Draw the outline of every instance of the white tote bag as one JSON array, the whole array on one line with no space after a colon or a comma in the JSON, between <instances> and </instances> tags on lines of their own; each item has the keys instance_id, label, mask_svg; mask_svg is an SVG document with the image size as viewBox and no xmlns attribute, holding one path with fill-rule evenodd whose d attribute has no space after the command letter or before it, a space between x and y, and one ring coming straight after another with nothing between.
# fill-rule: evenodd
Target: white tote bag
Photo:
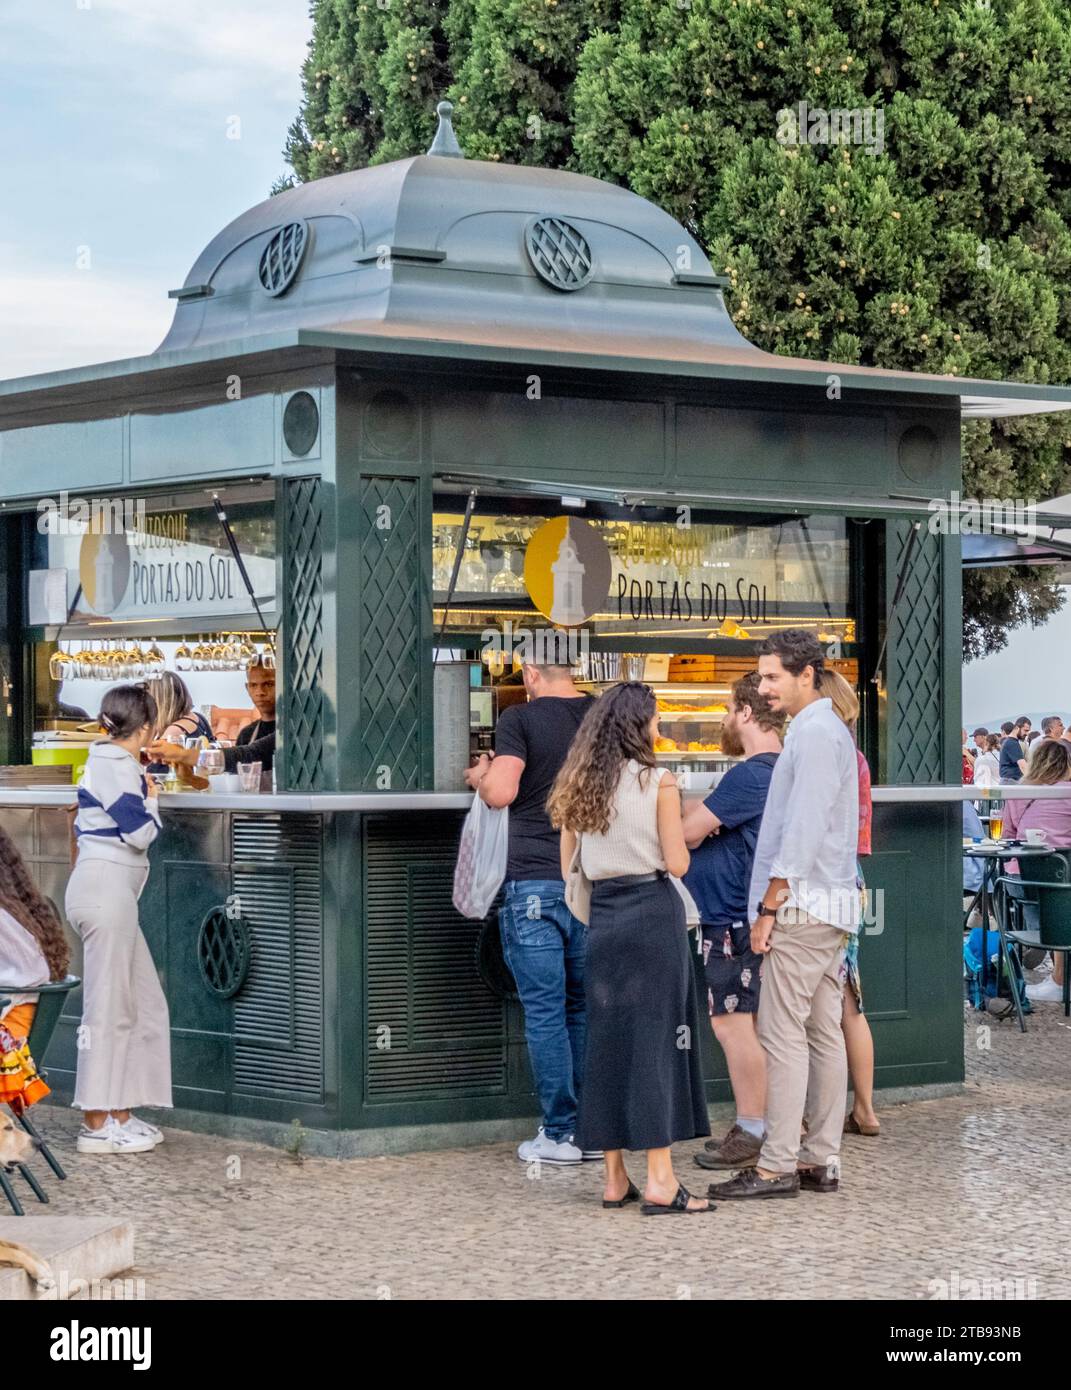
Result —
<instances>
[{"instance_id":1,"label":"white tote bag","mask_svg":"<svg viewBox=\"0 0 1071 1390\"><path fill-rule=\"evenodd\" d=\"M453 903L458 912L469 918L481 919L486 916L505 877L508 846L508 808L490 808L477 793L463 826L454 876Z\"/></svg>"}]
</instances>

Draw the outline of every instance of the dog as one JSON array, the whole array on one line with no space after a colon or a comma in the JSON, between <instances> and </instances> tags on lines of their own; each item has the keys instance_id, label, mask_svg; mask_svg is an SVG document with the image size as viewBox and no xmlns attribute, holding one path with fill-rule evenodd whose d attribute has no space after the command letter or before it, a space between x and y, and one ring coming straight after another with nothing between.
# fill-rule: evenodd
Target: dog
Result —
<instances>
[{"instance_id":1,"label":"dog","mask_svg":"<svg viewBox=\"0 0 1071 1390\"><path fill-rule=\"evenodd\" d=\"M24 1246L0 1239L0 1264L22 1268L32 1278L39 1293L47 1294L55 1291L56 1283L49 1265ZM31 1156L35 1146L31 1136L15 1124L8 1113L0 1111L0 1165L10 1170L13 1165L26 1162Z\"/></svg>"}]
</instances>

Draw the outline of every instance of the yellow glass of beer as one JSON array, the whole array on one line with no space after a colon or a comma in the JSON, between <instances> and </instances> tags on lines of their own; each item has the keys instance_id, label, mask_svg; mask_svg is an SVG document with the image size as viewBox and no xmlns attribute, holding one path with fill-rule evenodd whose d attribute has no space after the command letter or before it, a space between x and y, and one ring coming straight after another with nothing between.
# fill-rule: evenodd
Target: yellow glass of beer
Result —
<instances>
[{"instance_id":1,"label":"yellow glass of beer","mask_svg":"<svg viewBox=\"0 0 1071 1390\"><path fill-rule=\"evenodd\" d=\"M994 840L1000 840L1002 837L1003 825L1003 817L1001 812L991 814L989 823L990 837Z\"/></svg>"}]
</instances>

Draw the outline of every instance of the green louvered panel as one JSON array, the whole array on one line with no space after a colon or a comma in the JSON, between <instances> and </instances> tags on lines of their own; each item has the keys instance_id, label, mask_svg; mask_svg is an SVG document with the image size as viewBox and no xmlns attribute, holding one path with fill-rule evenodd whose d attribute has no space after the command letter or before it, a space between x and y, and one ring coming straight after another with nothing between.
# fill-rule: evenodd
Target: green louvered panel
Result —
<instances>
[{"instance_id":1,"label":"green louvered panel","mask_svg":"<svg viewBox=\"0 0 1071 1390\"><path fill-rule=\"evenodd\" d=\"M248 977L234 1000L234 1091L304 1100L323 1099L323 1007L321 821L318 816L289 813L284 816L235 814L231 817L233 889L251 933L251 960Z\"/></svg>"},{"instance_id":2,"label":"green louvered panel","mask_svg":"<svg viewBox=\"0 0 1071 1390\"><path fill-rule=\"evenodd\" d=\"M451 897L458 828L453 820L440 831L431 818L411 825L393 818L366 822L367 1042L366 1099L369 1103L444 1096L502 1094L506 1089L505 1005L483 985L476 970L475 951L481 923L462 918L452 907Z\"/></svg>"},{"instance_id":3,"label":"green louvered panel","mask_svg":"<svg viewBox=\"0 0 1071 1390\"><path fill-rule=\"evenodd\" d=\"M889 781L895 784L940 784L943 779L942 638L941 621L942 585L941 540L921 527L908 566L904 590L892 620L887 664L889 693L890 749ZM894 593L912 530L909 523L890 523L888 593Z\"/></svg>"},{"instance_id":4,"label":"green louvered panel","mask_svg":"<svg viewBox=\"0 0 1071 1390\"><path fill-rule=\"evenodd\" d=\"M310 791L324 787L322 526L321 481L317 478L287 480L283 489L283 554L284 558L283 635L284 676L283 777L279 784L287 790Z\"/></svg>"},{"instance_id":5,"label":"green louvered panel","mask_svg":"<svg viewBox=\"0 0 1071 1390\"><path fill-rule=\"evenodd\" d=\"M367 477L360 482L361 577L360 604L360 785L368 789L413 790L420 786L420 757L423 733L420 700L423 665L420 636L425 627L420 605L420 560L422 544L419 521L419 483L414 479Z\"/></svg>"}]
</instances>

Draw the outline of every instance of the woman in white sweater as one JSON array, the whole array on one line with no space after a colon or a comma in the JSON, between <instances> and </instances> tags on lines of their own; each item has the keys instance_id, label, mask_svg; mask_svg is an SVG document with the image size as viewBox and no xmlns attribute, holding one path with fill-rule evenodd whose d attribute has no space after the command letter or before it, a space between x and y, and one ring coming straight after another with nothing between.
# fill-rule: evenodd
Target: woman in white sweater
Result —
<instances>
[{"instance_id":1,"label":"woman in white sweater","mask_svg":"<svg viewBox=\"0 0 1071 1390\"><path fill-rule=\"evenodd\" d=\"M562 874L568 881L578 838L583 873L592 883L585 966L587 1037L579 1099L577 1144L583 1151L604 1151L606 1166L603 1206L620 1207L641 1197L625 1169L624 1150L648 1151L643 1215L696 1214L713 1210L711 1202L691 1196L674 1175L670 1145L710 1133L700 1059L701 1034L683 900L669 879L682 877L689 864L675 777L655 760L658 706L649 686L628 681L605 692L586 713L547 803L552 823L561 827Z\"/></svg>"},{"instance_id":2,"label":"woman in white sweater","mask_svg":"<svg viewBox=\"0 0 1071 1390\"><path fill-rule=\"evenodd\" d=\"M106 692L99 719L108 736L92 744L78 796L78 858L66 892L66 915L84 943L82 1019L78 1034L77 1071L74 1105L85 1113L76 1146L81 1153L132 1153L149 1151L164 1138L161 1131L130 1113L137 1106L164 1108L172 1106L169 1018L166 1001L138 917L138 901L148 875L148 849L160 830L156 783L146 779L139 762L140 752L154 736L158 710L144 685L127 685Z\"/></svg>"}]
</instances>

